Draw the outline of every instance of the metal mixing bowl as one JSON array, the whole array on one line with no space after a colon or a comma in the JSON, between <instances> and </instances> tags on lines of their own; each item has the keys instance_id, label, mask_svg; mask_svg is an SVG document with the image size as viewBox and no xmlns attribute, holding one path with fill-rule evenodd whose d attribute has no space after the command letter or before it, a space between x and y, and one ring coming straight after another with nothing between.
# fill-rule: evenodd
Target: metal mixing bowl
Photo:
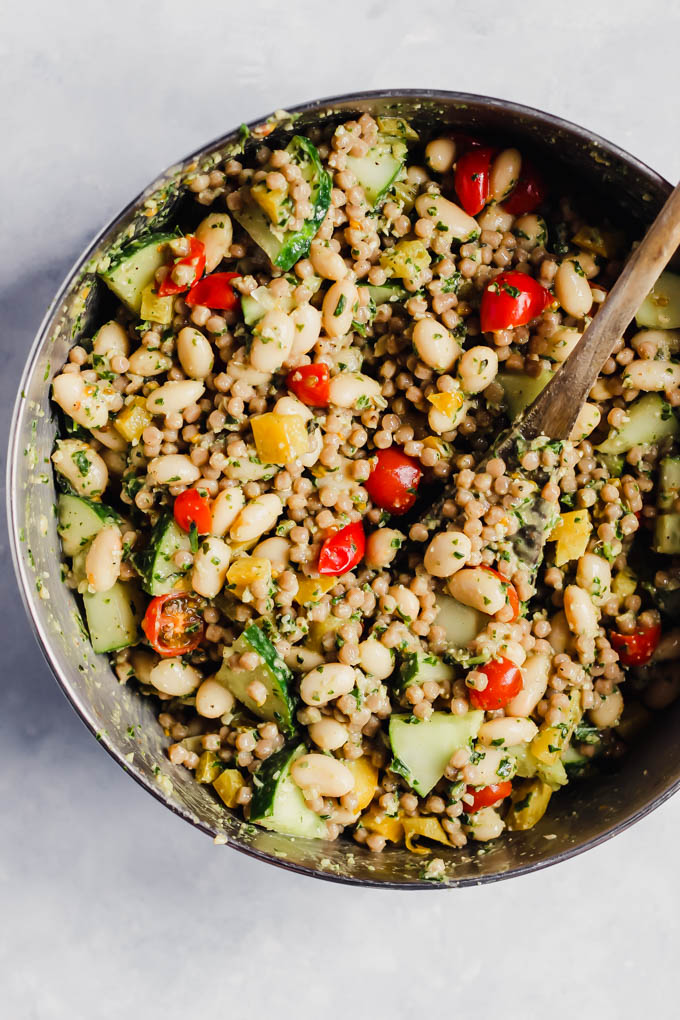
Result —
<instances>
[{"instance_id":1,"label":"metal mixing bowl","mask_svg":"<svg viewBox=\"0 0 680 1020\"><path fill-rule=\"evenodd\" d=\"M431 883L422 876L423 859L398 848L374 855L350 841L328 843L294 839L249 826L227 811L209 789L196 783L189 771L168 761L153 699L141 697L132 685L120 685L106 658L92 653L72 594L60 581L60 549L54 512L55 495L49 461L56 430L49 402L49 381L80 336L89 336L111 309L110 296L91 271L100 257L123 232L136 233L170 202L181 201L183 176L199 165L209 165L239 140L238 130L206 146L168 171L107 226L80 257L54 299L30 351L12 421L8 470L8 513L13 556L23 599L44 653L60 686L86 725L124 770L171 810L215 838L254 857L308 875L356 884L419 889L482 883L534 871L584 851L628 827L667 799L680 785L680 742L676 740L679 704L665 712L623 760L617 772L570 786L554 798L544 819L528 833L507 833L490 845L474 844L460 851L443 851L447 869L443 882ZM503 101L465 94L405 90L349 95L296 107L296 130L343 112L400 113L420 123L435 123L508 138L554 165L580 199L617 209L619 216L639 230L656 215L671 186L638 160L593 133L539 111Z\"/></svg>"}]
</instances>

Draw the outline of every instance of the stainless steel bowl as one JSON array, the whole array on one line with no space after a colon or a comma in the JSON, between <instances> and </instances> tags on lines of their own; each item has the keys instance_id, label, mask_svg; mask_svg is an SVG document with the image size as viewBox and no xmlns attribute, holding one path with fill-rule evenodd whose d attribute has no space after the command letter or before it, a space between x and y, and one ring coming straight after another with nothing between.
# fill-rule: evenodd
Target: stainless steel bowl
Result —
<instances>
[{"instance_id":1,"label":"stainless steel bowl","mask_svg":"<svg viewBox=\"0 0 680 1020\"><path fill-rule=\"evenodd\" d=\"M188 771L169 763L152 701L118 682L105 657L92 653L73 596L60 581L60 550L53 509L55 497L49 462L55 431L48 398L49 380L79 336L88 336L106 313L108 295L91 271L110 244L124 233L135 233L181 193L183 176L197 165L209 164L236 143L240 133L235 130L181 161L165 173L103 229L78 260L55 297L30 351L12 421L8 465L8 515L13 556L22 596L44 654L60 686L88 728L126 772L173 811L214 838L252 856L307 875L355 884L421 889L482 883L538 870L595 846L637 821L668 798L680 785L680 742L676 740L679 706L667 711L623 761L618 772L569 787L553 799L547 816L529 833L506 833L496 842L447 853L444 881L433 884L422 877L423 859L397 848L375 856L352 842L325 843L290 838L252 827L228 813L206 787L196 784ZM668 182L626 152L583 128L530 108L490 98L447 92L405 90L348 95L306 104L293 110L297 130L347 112L398 113L420 121L512 138L549 160L583 199L613 206L641 227L652 219L670 190Z\"/></svg>"}]
</instances>

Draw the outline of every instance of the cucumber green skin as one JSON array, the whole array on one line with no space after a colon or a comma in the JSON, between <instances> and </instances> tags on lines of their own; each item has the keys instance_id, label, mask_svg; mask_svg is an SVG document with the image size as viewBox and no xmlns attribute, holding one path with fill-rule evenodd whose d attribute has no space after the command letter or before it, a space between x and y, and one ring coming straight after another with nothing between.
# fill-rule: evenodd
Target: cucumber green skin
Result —
<instances>
[{"instance_id":1,"label":"cucumber green skin","mask_svg":"<svg viewBox=\"0 0 680 1020\"><path fill-rule=\"evenodd\" d=\"M143 614L142 600L139 592L132 583L118 581L107 592L85 593L83 599L88 629L93 650L98 653L110 652L139 643L140 637L139 625Z\"/></svg>"},{"instance_id":2,"label":"cucumber green skin","mask_svg":"<svg viewBox=\"0 0 680 1020\"><path fill-rule=\"evenodd\" d=\"M521 778L530 778L537 776L554 789L567 784L568 779L565 767L565 761L572 763L579 756L569 748L563 752L561 757L550 763L543 763L537 760L526 744L507 747L508 753L515 758L517 770L516 775Z\"/></svg>"},{"instance_id":3,"label":"cucumber green skin","mask_svg":"<svg viewBox=\"0 0 680 1020\"><path fill-rule=\"evenodd\" d=\"M612 431L606 440L596 447L596 451L607 454L627 453L633 446L655 443L662 439L680 435L680 422L668 403L658 393L648 393L634 401L627 409L628 421L618 430Z\"/></svg>"},{"instance_id":4,"label":"cucumber green skin","mask_svg":"<svg viewBox=\"0 0 680 1020\"><path fill-rule=\"evenodd\" d=\"M398 285L385 284L379 286L373 285L369 285L367 289L370 297L374 302L376 306L387 303L395 303L404 300L407 295L406 289Z\"/></svg>"},{"instance_id":5,"label":"cucumber green skin","mask_svg":"<svg viewBox=\"0 0 680 1020\"><path fill-rule=\"evenodd\" d=\"M362 157L347 156L347 167L355 176L363 188L367 201L375 208L385 196L398 176L404 164L406 153L406 146L395 139L382 139ZM394 151L395 147L394 141L403 152L402 158L395 155Z\"/></svg>"},{"instance_id":6,"label":"cucumber green skin","mask_svg":"<svg viewBox=\"0 0 680 1020\"><path fill-rule=\"evenodd\" d=\"M656 552L668 555L676 555L680 554L680 513L664 513L657 516L655 523L654 548Z\"/></svg>"},{"instance_id":7,"label":"cucumber green skin","mask_svg":"<svg viewBox=\"0 0 680 1020\"><path fill-rule=\"evenodd\" d=\"M153 530L147 547L141 555L135 557L135 564L142 577L142 587L149 595L156 596L171 592L179 580L184 576L184 572L168 570L173 556L178 550L191 551L190 537L178 527L171 515L165 513L158 521Z\"/></svg>"},{"instance_id":8,"label":"cucumber green skin","mask_svg":"<svg viewBox=\"0 0 680 1020\"><path fill-rule=\"evenodd\" d=\"M514 420L529 406L551 379L553 372L544 369L535 379L522 373L499 372L497 380L503 388L505 393L504 399L510 419Z\"/></svg>"},{"instance_id":9,"label":"cucumber green skin","mask_svg":"<svg viewBox=\"0 0 680 1020\"><path fill-rule=\"evenodd\" d=\"M115 295L133 312L140 313L143 288L153 281L156 270L166 263L166 256L156 250L158 246L175 239L177 234L157 233L144 235L131 241L114 256L108 268L98 274Z\"/></svg>"},{"instance_id":10,"label":"cucumber green skin","mask_svg":"<svg viewBox=\"0 0 680 1020\"><path fill-rule=\"evenodd\" d=\"M234 645L231 652L243 653L253 651L261 658L261 664L253 670L248 671L231 669L225 661L215 678L232 692L235 698L243 704L251 713L264 720L277 722L283 731L290 734L295 731L295 702L290 693L293 680L293 674L280 657L275 647L257 625L253 624L245 629ZM268 696L264 704L258 706L247 693L247 688L254 679L260 680L268 690Z\"/></svg>"},{"instance_id":11,"label":"cucumber green skin","mask_svg":"<svg viewBox=\"0 0 680 1020\"><path fill-rule=\"evenodd\" d=\"M428 681L439 681L453 678L453 668L435 656L416 653L405 653L400 667L398 677L399 688L403 690L413 684L422 684Z\"/></svg>"},{"instance_id":12,"label":"cucumber green skin","mask_svg":"<svg viewBox=\"0 0 680 1020\"><path fill-rule=\"evenodd\" d=\"M439 595L437 601L439 608L437 619L437 625L443 627L445 631L447 644L456 648L466 648L485 627L489 617L473 608L465 606L448 595Z\"/></svg>"},{"instance_id":13,"label":"cucumber green skin","mask_svg":"<svg viewBox=\"0 0 680 1020\"><path fill-rule=\"evenodd\" d=\"M680 457L666 457L661 460L659 471L659 487L657 504L658 510L671 510L680 492Z\"/></svg>"},{"instance_id":14,"label":"cucumber green skin","mask_svg":"<svg viewBox=\"0 0 680 1020\"><path fill-rule=\"evenodd\" d=\"M302 793L289 776L290 767L295 760L307 751L304 744L293 743L286 746L266 760L258 770L253 779L253 794L250 806L250 821L268 829L290 835L318 839L327 835L324 821L306 806Z\"/></svg>"},{"instance_id":15,"label":"cucumber green skin","mask_svg":"<svg viewBox=\"0 0 680 1020\"><path fill-rule=\"evenodd\" d=\"M650 293L640 307L636 315L636 321L638 326L649 328L670 329L680 327L680 276L666 270L660 276Z\"/></svg>"},{"instance_id":16,"label":"cucumber green skin","mask_svg":"<svg viewBox=\"0 0 680 1020\"><path fill-rule=\"evenodd\" d=\"M76 495L62 494L58 497L58 532L61 538L64 554L74 557L101 530L109 524L121 524L121 519L117 513L107 506Z\"/></svg>"},{"instance_id":17,"label":"cucumber green skin","mask_svg":"<svg viewBox=\"0 0 680 1020\"><path fill-rule=\"evenodd\" d=\"M392 715L389 726L389 738L394 758L390 766L391 770L401 775L417 793L425 797L443 776L451 755L460 748L469 746L472 740L476 737L484 718L484 711L474 710L463 716L456 716L436 711L428 721L411 721L413 717L402 715Z\"/></svg>"}]
</instances>

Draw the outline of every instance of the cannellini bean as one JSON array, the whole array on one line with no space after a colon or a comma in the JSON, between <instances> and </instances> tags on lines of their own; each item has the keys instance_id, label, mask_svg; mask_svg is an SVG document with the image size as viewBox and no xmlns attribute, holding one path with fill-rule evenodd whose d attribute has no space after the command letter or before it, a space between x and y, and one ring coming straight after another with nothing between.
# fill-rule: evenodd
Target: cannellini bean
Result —
<instances>
[{"instance_id":1,"label":"cannellini bean","mask_svg":"<svg viewBox=\"0 0 680 1020\"><path fill-rule=\"evenodd\" d=\"M151 683L150 678L151 671L161 660L158 656L144 649L138 648L133 648L130 653L130 662L135 676L139 682L147 685Z\"/></svg>"},{"instance_id":2,"label":"cannellini bean","mask_svg":"<svg viewBox=\"0 0 680 1020\"><path fill-rule=\"evenodd\" d=\"M302 756L295 761L291 767L290 774L296 784L302 789L315 789L319 796L334 797L340 797L350 792L354 787L354 775L343 763L332 757L324 754L311 753Z\"/></svg>"},{"instance_id":3,"label":"cannellini bean","mask_svg":"<svg viewBox=\"0 0 680 1020\"><path fill-rule=\"evenodd\" d=\"M442 325L439 321L431 317L425 317L416 323L413 330L413 344L421 360L427 365L441 372L447 372L452 368L460 354L460 345L447 328Z\"/></svg>"},{"instance_id":4,"label":"cannellini bean","mask_svg":"<svg viewBox=\"0 0 680 1020\"><path fill-rule=\"evenodd\" d=\"M498 357L494 349L480 345L467 350L462 356L458 366L458 373L463 389L470 394L481 392L494 380L498 372Z\"/></svg>"},{"instance_id":5,"label":"cannellini bean","mask_svg":"<svg viewBox=\"0 0 680 1020\"><path fill-rule=\"evenodd\" d=\"M196 701L195 705L197 713L206 718L218 718L232 711L235 703L234 697L228 689L214 679L211 678L203 681L196 692Z\"/></svg>"},{"instance_id":6,"label":"cannellini bean","mask_svg":"<svg viewBox=\"0 0 680 1020\"><path fill-rule=\"evenodd\" d=\"M500 647L503 656L519 667L523 666L526 659L526 652L522 644L517 641L509 639L504 641Z\"/></svg>"},{"instance_id":7,"label":"cannellini bean","mask_svg":"<svg viewBox=\"0 0 680 1020\"><path fill-rule=\"evenodd\" d=\"M394 559L405 538L403 533L391 528L382 528L370 533L366 540L365 563L370 569L377 569L389 565Z\"/></svg>"},{"instance_id":8,"label":"cannellini bean","mask_svg":"<svg viewBox=\"0 0 680 1020\"><path fill-rule=\"evenodd\" d=\"M577 584L587 592L596 605L602 605L609 598L612 578L610 565L604 558L594 553L586 553L578 559L576 578Z\"/></svg>"},{"instance_id":9,"label":"cannellini bean","mask_svg":"<svg viewBox=\"0 0 680 1020\"><path fill-rule=\"evenodd\" d=\"M120 477L126 472L128 466L127 457L122 453L108 449L104 449L101 456L105 463L108 470L109 476Z\"/></svg>"},{"instance_id":10,"label":"cannellini bean","mask_svg":"<svg viewBox=\"0 0 680 1020\"><path fill-rule=\"evenodd\" d=\"M374 406L381 401L381 387L377 381L361 373L342 372L331 379L329 390L329 402L335 406L365 410L370 406Z\"/></svg>"},{"instance_id":11,"label":"cannellini bean","mask_svg":"<svg viewBox=\"0 0 680 1020\"><path fill-rule=\"evenodd\" d=\"M80 373L69 373L56 376L52 384L53 390L52 395L55 402L77 423L87 428L101 428L107 423L110 405L116 394L112 387L100 381L96 383L86 383Z\"/></svg>"},{"instance_id":12,"label":"cannellini bean","mask_svg":"<svg viewBox=\"0 0 680 1020\"><path fill-rule=\"evenodd\" d=\"M592 723L599 728L608 728L616 725L621 715L624 706L623 697L618 688L615 688L611 694L604 696L602 702L598 707L589 710L589 718Z\"/></svg>"},{"instance_id":13,"label":"cannellini bean","mask_svg":"<svg viewBox=\"0 0 680 1020\"><path fill-rule=\"evenodd\" d=\"M662 360L645 360L632 361L627 367L623 375L623 386L644 391L670 391L680 387L680 364Z\"/></svg>"},{"instance_id":14,"label":"cannellini bean","mask_svg":"<svg viewBox=\"0 0 680 1020\"><path fill-rule=\"evenodd\" d=\"M274 413L285 415L295 415L301 417L306 421L310 420L313 416L311 409L295 397L287 396L279 398L274 407Z\"/></svg>"},{"instance_id":15,"label":"cannellini bean","mask_svg":"<svg viewBox=\"0 0 680 1020\"><path fill-rule=\"evenodd\" d=\"M186 454L169 454L154 458L149 462L147 471L150 482L157 485L176 484L190 485L200 477L200 470L190 459Z\"/></svg>"},{"instance_id":16,"label":"cannellini bean","mask_svg":"<svg viewBox=\"0 0 680 1020\"><path fill-rule=\"evenodd\" d=\"M381 681L387 678L393 673L395 666L395 659L393 650L386 647L376 638L371 636L359 644L359 664L364 673L370 678Z\"/></svg>"},{"instance_id":17,"label":"cannellini bean","mask_svg":"<svg viewBox=\"0 0 680 1020\"><path fill-rule=\"evenodd\" d=\"M466 766L465 775L471 777L466 781L475 786L483 786L498 783L501 778L511 778L516 769L515 759L507 754L505 749L498 747L482 747L478 745L475 749L480 755L480 759L473 765Z\"/></svg>"},{"instance_id":18,"label":"cannellini bean","mask_svg":"<svg viewBox=\"0 0 680 1020\"><path fill-rule=\"evenodd\" d=\"M308 728L309 735L312 741L324 751L333 751L343 746L348 741L348 732L347 727L333 719L324 717L319 722L311 724Z\"/></svg>"},{"instance_id":19,"label":"cannellini bean","mask_svg":"<svg viewBox=\"0 0 680 1020\"><path fill-rule=\"evenodd\" d=\"M117 355L127 357L129 352L130 342L127 332L118 322L111 320L100 327L93 339L93 353L99 356L110 358Z\"/></svg>"},{"instance_id":20,"label":"cannellini bean","mask_svg":"<svg viewBox=\"0 0 680 1020\"><path fill-rule=\"evenodd\" d=\"M191 327L184 327L180 332L177 339L177 355L183 370L188 377L199 380L205 379L212 369L214 361L213 350L207 338L198 330Z\"/></svg>"},{"instance_id":21,"label":"cannellini bean","mask_svg":"<svg viewBox=\"0 0 680 1020\"><path fill-rule=\"evenodd\" d=\"M546 345L545 356L551 360L560 363L564 362L580 340L582 333L574 328L570 327L560 327L546 340Z\"/></svg>"},{"instance_id":22,"label":"cannellini bean","mask_svg":"<svg viewBox=\"0 0 680 1020\"><path fill-rule=\"evenodd\" d=\"M470 816L470 823L464 827L465 831L476 841L488 841L496 838L500 836L505 827L505 823L495 809L491 807L484 807Z\"/></svg>"},{"instance_id":23,"label":"cannellini bean","mask_svg":"<svg viewBox=\"0 0 680 1020\"><path fill-rule=\"evenodd\" d=\"M292 646L290 651L284 656L284 660L290 669L298 673L302 673L307 672L324 663L324 655L300 645L296 646Z\"/></svg>"},{"instance_id":24,"label":"cannellini bean","mask_svg":"<svg viewBox=\"0 0 680 1020\"><path fill-rule=\"evenodd\" d=\"M436 577L451 577L464 567L471 553L471 541L463 532L455 531L447 531L436 534L427 547L424 558L424 565L429 574Z\"/></svg>"},{"instance_id":25,"label":"cannellini bean","mask_svg":"<svg viewBox=\"0 0 680 1020\"><path fill-rule=\"evenodd\" d=\"M253 550L252 555L269 560L275 572L282 572L287 568L290 560L291 544L285 537L274 536L264 540L257 545Z\"/></svg>"},{"instance_id":26,"label":"cannellini bean","mask_svg":"<svg viewBox=\"0 0 680 1020\"><path fill-rule=\"evenodd\" d=\"M417 197L415 204L416 210L419 216L433 220L443 234L449 233L453 239L464 241L471 240L479 235L479 227L476 221L457 205L440 195L425 193ZM442 231L442 227L447 228Z\"/></svg>"},{"instance_id":27,"label":"cannellini bean","mask_svg":"<svg viewBox=\"0 0 680 1020\"><path fill-rule=\"evenodd\" d=\"M546 243L547 239L547 227L545 222L542 217L532 213L521 216L517 219L514 225L514 230L518 237L518 243L520 247L526 250L532 250L538 246Z\"/></svg>"},{"instance_id":28,"label":"cannellini bean","mask_svg":"<svg viewBox=\"0 0 680 1020\"><path fill-rule=\"evenodd\" d=\"M342 280L348 273L348 268L342 257L331 248L328 241L317 238L311 242L309 257L316 274L325 279L336 281Z\"/></svg>"},{"instance_id":29,"label":"cannellini bean","mask_svg":"<svg viewBox=\"0 0 680 1020\"><path fill-rule=\"evenodd\" d=\"M421 187L430 181L430 177L425 168L417 165L410 165L406 172L406 178L409 183L417 187Z\"/></svg>"},{"instance_id":30,"label":"cannellini bean","mask_svg":"<svg viewBox=\"0 0 680 1020\"><path fill-rule=\"evenodd\" d=\"M394 599L397 605L397 609L402 617L407 621L413 621L418 617L420 610L420 603L418 597L406 587L402 585L395 585L388 588L388 595Z\"/></svg>"},{"instance_id":31,"label":"cannellini bean","mask_svg":"<svg viewBox=\"0 0 680 1020\"><path fill-rule=\"evenodd\" d=\"M571 441L576 443L580 442L588 436L596 429L600 422L601 418L601 412L596 404L586 403L582 405L569 437Z\"/></svg>"},{"instance_id":32,"label":"cannellini bean","mask_svg":"<svg viewBox=\"0 0 680 1020\"><path fill-rule=\"evenodd\" d=\"M220 538L211 536L202 541L197 552L194 557L191 582L193 588L198 594L208 598L214 598L224 587L232 549Z\"/></svg>"},{"instance_id":33,"label":"cannellini bean","mask_svg":"<svg viewBox=\"0 0 680 1020\"><path fill-rule=\"evenodd\" d=\"M564 592L564 611L570 629L575 636L595 637L599 629L598 621L599 615L589 596L582 588L572 584L567 586Z\"/></svg>"},{"instance_id":34,"label":"cannellini bean","mask_svg":"<svg viewBox=\"0 0 680 1020\"><path fill-rule=\"evenodd\" d=\"M592 292L585 274L570 260L564 260L556 271L554 282L555 294L559 303L566 313L576 318L583 318L590 311L593 299Z\"/></svg>"},{"instance_id":35,"label":"cannellini bean","mask_svg":"<svg viewBox=\"0 0 680 1020\"><path fill-rule=\"evenodd\" d=\"M72 439L58 441L51 459L55 468L69 483L78 495L95 499L101 497L108 483L108 469L102 457L84 441Z\"/></svg>"},{"instance_id":36,"label":"cannellini bean","mask_svg":"<svg viewBox=\"0 0 680 1020\"><path fill-rule=\"evenodd\" d=\"M502 151L494 160L491 166L489 181L490 197L497 202L501 201L512 189L519 179L522 162L521 154L517 148L509 148Z\"/></svg>"},{"instance_id":37,"label":"cannellini bean","mask_svg":"<svg viewBox=\"0 0 680 1020\"><path fill-rule=\"evenodd\" d=\"M448 592L460 602L489 615L493 615L498 612L506 605L506 595L504 586L500 579L489 571L477 567L473 568L464 568L455 574L448 583Z\"/></svg>"},{"instance_id":38,"label":"cannellini bean","mask_svg":"<svg viewBox=\"0 0 680 1020\"><path fill-rule=\"evenodd\" d=\"M676 355L680 350L680 329L641 329L632 337L630 344L639 356L649 359L660 355L664 359Z\"/></svg>"},{"instance_id":39,"label":"cannellini bean","mask_svg":"<svg viewBox=\"0 0 680 1020\"><path fill-rule=\"evenodd\" d=\"M172 367L172 359L163 353L157 348L151 349L141 346L129 356L129 367L128 371L132 374L146 378L165 373Z\"/></svg>"},{"instance_id":40,"label":"cannellini bean","mask_svg":"<svg viewBox=\"0 0 680 1020\"><path fill-rule=\"evenodd\" d=\"M498 231L502 233L508 232L512 227L515 218L500 204L492 204L487 206L479 215L477 219L480 230Z\"/></svg>"},{"instance_id":41,"label":"cannellini bean","mask_svg":"<svg viewBox=\"0 0 680 1020\"><path fill-rule=\"evenodd\" d=\"M119 577L123 552L122 539L120 529L115 524L104 528L94 537L86 555L85 568L89 589L94 592L105 592L111 589Z\"/></svg>"},{"instance_id":42,"label":"cannellini bean","mask_svg":"<svg viewBox=\"0 0 680 1020\"><path fill-rule=\"evenodd\" d=\"M204 244L205 248L206 265L205 272L210 274L229 253L232 244L233 230L230 218L226 213L211 213L200 222L195 232L196 238Z\"/></svg>"},{"instance_id":43,"label":"cannellini bean","mask_svg":"<svg viewBox=\"0 0 680 1020\"><path fill-rule=\"evenodd\" d=\"M308 451L299 458L301 464L305 467L310 468L314 466L319 458L323 448L323 438L321 429L317 427L312 432L308 434Z\"/></svg>"},{"instance_id":44,"label":"cannellini bean","mask_svg":"<svg viewBox=\"0 0 680 1020\"><path fill-rule=\"evenodd\" d=\"M300 686L300 696L306 704L318 707L352 691L356 682L356 670L351 666L339 663L330 663L315 668L305 675Z\"/></svg>"},{"instance_id":45,"label":"cannellini bean","mask_svg":"<svg viewBox=\"0 0 680 1020\"><path fill-rule=\"evenodd\" d=\"M548 682L551 663L551 658L543 653L533 653L527 657L522 667L523 687L519 694L507 705L505 710L508 715L514 717L526 717L530 715L545 693Z\"/></svg>"},{"instance_id":46,"label":"cannellini bean","mask_svg":"<svg viewBox=\"0 0 680 1020\"><path fill-rule=\"evenodd\" d=\"M260 537L272 528L283 511L283 506L280 498L276 494L266 493L249 502L240 512L230 528L230 537L236 542L248 542Z\"/></svg>"},{"instance_id":47,"label":"cannellini bean","mask_svg":"<svg viewBox=\"0 0 680 1020\"><path fill-rule=\"evenodd\" d=\"M466 416L470 406L469 401L464 400L451 417L433 406L428 413L428 423L433 432L440 434L456 429Z\"/></svg>"},{"instance_id":48,"label":"cannellini bean","mask_svg":"<svg viewBox=\"0 0 680 1020\"><path fill-rule=\"evenodd\" d=\"M150 670L148 681L158 690L171 696L178 697L189 695L201 684L201 676L195 668L185 662L179 657L164 658Z\"/></svg>"},{"instance_id":49,"label":"cannellini bean","mask_svg":"<svg viewBox=\"0 0 680 1020\"><path fill-rule=\"evenodd\" d=\"M530 742L538 732L538 726L531 720L524 717L515 717L507 715L503 718L493 719L482 724L477 738L485 745L491 745L500 740L507 747Z\"/></svg>"},{"instance_id":50,"label":"cannellini bean","mask_svg":"<svg viewBox=\"0 0 680 1020\"><path fill-rule=\"evenodd\" d=\"M151 392L147 398L146 403L147 410L152 414L166 416L172 413L184 411L189 406L196 403L205 391L205 387L202 382L195 380L168 381Z\"/></svg>"},{"instance_id":51,"label":"cannellini bean","mask_svg":"<svg viewBox=\"0 0 680 1020\"><path fill-rule=\"evenodd\" d=\"M321 329L321 312L309 303L304 303L295 308L290 314L294 328L294 337L292 346L287 359L289 363L296 363L301 356L309 352L318 341Z\"/></svg>"},{"instance_id":52,"label":"cannellini bean","mask_svg":"<svg viewBox=\"0 0 680 1020\"><path fill-rule=\"evenodd\" d=\"M126 453L129 445L126 439L113 427L108 424L101 429L91 429L91 435L95 438L105 447L109 450L119 453Z\"/></svg>"},{"instance_id":53,"label":"cannellini bean","mask_svg":"<svg viewBox=\"0 0 680 1020\"><path fill-rule=\"evenodd\" d=\"M356 285L350 279L341 279L332 284L324 297L322 307L322 326L329 337L336 338L345 336L349 331L358 306L358 293Z\"/></svg>"},{"instance_id":54,"label":"cannellini bean","mask_svg":"<svg viewBox=\"0 0 680 1020\"><path fill-rule=\"evenodd\" d=\"M425 152L425 160L428 166L435 172L439 174L443 174L448 173L451 169L455 160L456 154L456 147L454 141L449 138L443 137L431 140L426 147Z\"/></svg>"},{"instance_id":55,"label":"cannellini bean","mask_svg":"<svg viewBox=\"0 0 680 1020\"><path fill-rule=\"evenodd\" d=\"M571 641L571 634L564 611L560 611L551 618L551 631L548 640L555 652L559 654L565 652Z\"/></svg>"},{"instance_id":56,"label":"cannellini bean","mask_svg":"<svg viewBox=\"0 0 680 1020\"><path fill-rule=\"evenodd\" d=\"M241 486L231 486L220 491L211 504L211 514L212 520L211 535L218 537L223 537L229 529L245 505L245 498Z\"/></svg>"},{"instance_id":57,"label":"cannellini bean","mask_svg":"<svg viewBox=\"0 0 680 1020\"><path fill-rule=\"evenodd\" d=\"M264 317L255 325L253 332L253 340L250 352L250 363L258 371L272 373L281 367L289 356L293 345L295 330L293 319L283 311L275 308L266 313Z\"/></svg>"}]
</instances>

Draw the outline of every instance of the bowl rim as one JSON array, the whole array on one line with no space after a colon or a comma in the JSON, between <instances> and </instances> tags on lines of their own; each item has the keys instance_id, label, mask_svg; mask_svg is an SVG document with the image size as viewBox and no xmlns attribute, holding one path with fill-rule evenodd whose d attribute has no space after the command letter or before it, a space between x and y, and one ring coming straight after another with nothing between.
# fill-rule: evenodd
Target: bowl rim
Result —
<instances>
[{"instance_id":1,"label":"bowl rim","mask_svg":"<svg viewBox=\"0 0 680 1020\"><path fill-rule=\"evenodd\" d=\"M33 608L37 595L21 553L16 491L21 436L18 428L24 405L23 394L43 345L51 333L55 310L60 308L69 290L103 239L135 209L150 189L174 167L187 164L207 152L215 151L233 139L238 129L232 129L175 160L100 228L73 262L48 306L27 354L10 420L6 474L6 512L12 562L22 601L40 650L62 692L86 727L120 767L153 797L172 812L211 837L215 835L213 830L181 806L163 796L161 790L130 764L105 733L100 732L87 705L70 683L51 648L51 640ZM621 162L644 176L661 191L671 191L672 185L642 160L597 133L540 108L481 94L434 89L407 88L353 92L311 100L286 109L286 113L297 115L332 106L399 98L481 105L486 109L528 116L529 120L556 129L562 129L583 142L600 147ZM493 883L540 871L577 856L612 839L657 809L680 789L680 775L671 785L628 818L582 844L567 848L547 859L492 874L458 879L454 877L443 882L421 881L395 882L337 874L276 857L228 838L225 845L250 857L298 874L335 883L381 889L410 890L463 888ZM250 120L246 127L251 130L265 122L272 113Z\"/></svg>"}]
</instances>

